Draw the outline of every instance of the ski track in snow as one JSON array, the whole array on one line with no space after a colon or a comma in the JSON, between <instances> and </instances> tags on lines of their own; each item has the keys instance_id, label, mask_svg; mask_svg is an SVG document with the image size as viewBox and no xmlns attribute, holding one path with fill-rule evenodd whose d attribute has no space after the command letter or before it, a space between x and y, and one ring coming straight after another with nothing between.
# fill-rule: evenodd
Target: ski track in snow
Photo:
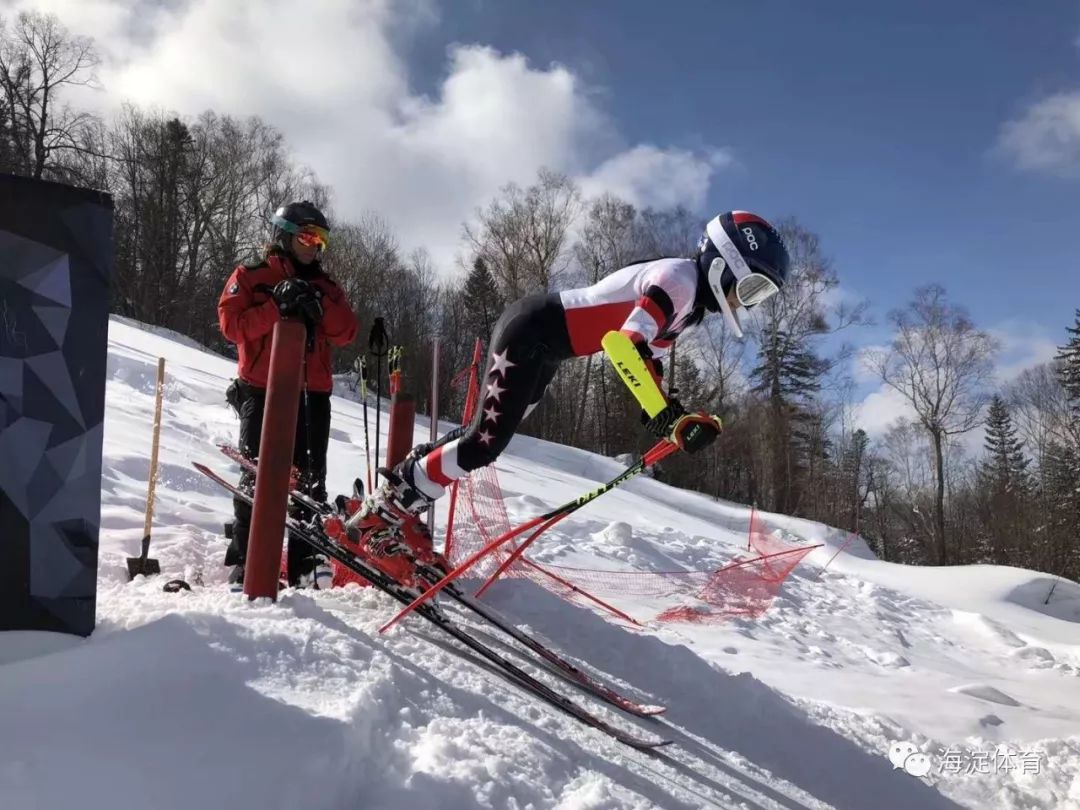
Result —
<instances>
[{"instance_id":1,"label":"ski track in snow","mask_svg":"<svg viewBox=\"0 0 1080 810\"><path fill-rule=\"evenodd\" d=\"M825 543L793 572L769 612L757 619L702 625L654 623L651 618L677 600L611 599L647 626L631 629L524 581L502 582L490 592L492 605L628 694L669 707L660 720L631 719L545 674L545 679L603 718L675 741L656 756L630 750L519 692L415 619L383 636L377 629L396 612L396 603L368 588L284 592L275 604L228 592L221 525L231 515L231 500L189 466L192 460L237 475L214 445L235 440L236 420L222 396L235 365L171 334L114 317L110 328L97 631L87 640L42 633L0 633L0 808L394 808L811 808L1080 808L1080 586L1060 581L1049 605L1042 605L1054 578L1026 570L988 566L935 570L880 563L859 540L821 572L846 536L819 523L763 514L767 527L806 543ZM641 479L633 480L560 524L533 547L538 561L608 570L705 570L727 564L745 548L749 509ZM614 460L518 436L498 464L511 521L529 518L606 480L623 468ZM934 755L948 747L987 752L999 745L1042 753L1040 772L948 773L936 768L922 780L893 767L887 752L898 741ZM168 358L152 556L160 559L164 577L127 583L125 558L137 554L142 531L157 356ZM342 384L334 408L328 490L342 493L363 469L362 412ZM191 593L163 594L162 581L179 576L194 584ZM415 438L427 437L427 423L419 419Z\"/></svg>"}]
</instances>

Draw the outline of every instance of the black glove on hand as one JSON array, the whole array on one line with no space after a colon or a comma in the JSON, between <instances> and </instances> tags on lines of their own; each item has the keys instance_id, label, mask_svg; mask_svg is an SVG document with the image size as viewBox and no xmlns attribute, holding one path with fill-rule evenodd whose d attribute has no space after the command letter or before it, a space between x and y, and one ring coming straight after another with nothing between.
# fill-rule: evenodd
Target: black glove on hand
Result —
<instances>
[{"instance_id":1,"label":"black glove on hand","mask_svg":"<svg viewBox=\"0 0 1080 810\"><path fill-rule=\"evenodd\" d=\"M719 435L721 428L721 423L719 417L701 412L681 416L673 427L669 438L683 450L691 454L698 452L711 444Z\"/></svg>"},{"instance_id":2,"label":"black glove on hand","mask_svg":"<svg viewBox=\"0 0 1080 810\"><path fill-rule=\"evenodd\" d=\"M311 327L318 324L323 316L324 312L321 302L322 292L315 287L311 287L309 295L303 296L299 299L298 304L299 313Z\"/></svg>"},{"instance_id":3,"label":"black glove on hand","mask_svg":"<svg viewBox=\"0 0 1080 810\"><path fill-rule=\"evenodd\" d=\"M642 420L650 434L659 439L670 438L671 431L678 419L687 413L677 398L671 398L665 408L652 419L642 410Z\"/></svg>"},{"instance_id":4,"label":"black glove on hand","mask_svg":"<svg viewBox=\"0 0 1080 810\"><path fill-rule=\"evenodd\" d=\"M306 281L298 278L288 278L278 283L274 288L272 294L280 313L284 317L293 317L300 316L310 323L318 323L322 316L321 293Z\"/></svg>"},{"instance_id":5,"label":"black glove on hand","mask_svg":"<svg viewBox=\"0 0 1080 810\"><path fill-rule=\"evenodd\" d=\"M710 445L719 435L721 424L719 417L700 412L689 414L677 399L672 398L665 409L644 423L651 434L660 439L666 439L678 445L680 449L692 454Z\"/></svg>"}]
</instances>

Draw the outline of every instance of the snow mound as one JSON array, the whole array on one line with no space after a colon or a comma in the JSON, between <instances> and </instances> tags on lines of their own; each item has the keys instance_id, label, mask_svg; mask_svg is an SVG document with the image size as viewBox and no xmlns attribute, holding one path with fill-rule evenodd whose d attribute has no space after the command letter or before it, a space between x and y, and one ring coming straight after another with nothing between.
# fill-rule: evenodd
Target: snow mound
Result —
<instances>
[{"instance_id":1,"label":"snow mound","mask_svg":"<svg viewBox=\"0 0 1080 810\"><path fill-rule=\"evenodd\" d=\"M238 474L213 445L235 439L236 419L222 397L235 364L166 333L114 318L110 328L97 631L87 640L40 634L0 633L0 808L211 808L447 808L825 808L1080 808L1080 586L1026 570L991 566L928 569L880 563L862 540L815 522L760 513L766 532L802 545L821 543L788 578L769 611L759 618L704 625L612 623L583 603L569 603L525 580L501 581L490 591L490 603L612 685L644 701L668 706L663 718L646 721L623 716L568 688L574 699L612 722L675 742L656 757L634 752L529 698L414 619L380 635L396 605L368 588L282 593L277 602L248 601L225 586L223 523L231 513L231 500L190 468L192 460ZM717 570L745 553L751 510L640 477L588 504L534 544L536 558L596 570ZM498 463L511 522L523 521L576 497L626 469L622 462L519 435ZM153 555L161 561L163 577L128 582L124 559L137 553L142 530L157 357L168 359ZM328 483L330 493L347 492L364 467L362 408L336 397ZM1037 758L1039 773L1010 769L968 774L944 770L941 750L994 751L1001 745ZM676 604L626 592L609 601L643 621ZM894 766L887 755L895 745L928 755L934 768L919 779ZM161 582L181 575L194 585L191 592L163 594ZM428 425L418 418L414 440L425 440ZM436 526L446 526L445 498L436 513Z\"/></svg>"}]
</instances>

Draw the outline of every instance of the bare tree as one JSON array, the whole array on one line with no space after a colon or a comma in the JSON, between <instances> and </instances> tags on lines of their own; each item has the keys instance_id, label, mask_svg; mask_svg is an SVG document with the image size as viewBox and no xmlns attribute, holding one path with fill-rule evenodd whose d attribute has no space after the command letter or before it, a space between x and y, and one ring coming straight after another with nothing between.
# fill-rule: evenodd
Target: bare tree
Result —
<instances>
[{"instance_id":1,"label":"bare tree","mask_svg":"<svg viewBox=\"0 0 1080 810\"><path fill-rule=\"evenodd\" d=\"M1019 430L1039 466L1052 446L1057 445L1080 447L1080 437L1077 433L1077 425L1072 418L1069 398L1061 383L1056 363L1046 363L1023 371L1005 390L1006 398Z\"/></svg>"},{"instance_id":2,"label":"bare tree","mask_svg":"<svg viewBox=\"0 0 1080 810\"><path fill-rule=\"evenodd\" d=\"M38 179L47 176L72 181L72 155L91 150L87 132L96 120L90 113L74 111L58 101L63 88L74 86L92 86L96 84L95 68L100 62L91 38L71 35L55 15L36 12L20 12L10 32L5 21L0 18L0 90L3 94L2 111L6 119L0 133L6 142L1 152L11 164L2 168Z\"/></svg>"},{"instance_id":3,"label":"bare tree","mask_svg":"<svg viewBox=\"0 0 1080 810\"><path fill-rule=\"evenodd\" d=\"M605 194L590 202L574 251L582 284L591 285L613 272L643 257L645 240L638 213L634 206L610 194ZM588 405L594 379L598 377L601 387L605 389L609 371L602 361L594 374L593 356L589 355L585 361L581 384L573 388L579 397L569 441L576 443L581 435L589 409ZM608 422L607 399L602 389L601 400L593 406L603 411L602 423Z\"/></svg>"},{"instance_id":4,"label":"bare tree","mask_svg":"<svg viewBox=\"0 0 1080 810\"><path fill-rule=\"evenodd\" d=\"M832 357L824 356L819 346L821 338L864 322L865 303L850 306L835 294L840 283L815 234L789 220L779 226L791 257L791 275L782 293L773 297L754 310L753 316L748 318L747 330L758 343L758 364L751 372L755 390L764 396L768 403L770 426L767 445L762 448L769 459L770 508L792 513L798 507L803 488L799 486L802 466L810 460L807 440L813 440L816 430L811 423L817 410L814 402L829 372L850 353L846 346Z\"/></svg>"},{"instance_id":5,"label":"bare tree","mask_svg":"<svg viewBox=\"0 0 1080 810\"><path fill-rule=\"evenodd\" d=\"M648 208L640 216L643 231L642 243L648 255L658 256L691 257L704 229L702 220L681 205L674 208L658 210Z\"/></svg>"},{"instance_id":6,"label":"bare tree","mask_svg":"<svg viewBox=\"0 0 1080 810\"><path fill-rule=\"evenodd\" d=\"M542 169L536 184L524 190L514 184L507 185L488 208L478 212L479 224L474 226L465 225L465 235L472 247L474 256L482 259L499 282L506 300L515 300L530 292L546 291L556 286L569 261L566 243L569 230L580 209L580 193L568 177Z\"/></svg>"},{"instance_id":7,"label":"bare tree","mask_svg":"<svg viewBox=\"0 0 1080 810\"><path fill-rule=\"evenodd\" d=\"M905 309L892 311L889 317L896 330L891 347L867 352L866 365L912 406L922 427L928 432L934 451L936 493L934 505L934 545L936 560L940 565L950 561L946 540L945 501L946 478L945 445L949 437L965 433L979 425L988 396L985 388L991 377L996 343L984 332L976 329L964 310L947 302L944 288L935 284L917 289L914 298Z\"/></svg>"}]
</instances>

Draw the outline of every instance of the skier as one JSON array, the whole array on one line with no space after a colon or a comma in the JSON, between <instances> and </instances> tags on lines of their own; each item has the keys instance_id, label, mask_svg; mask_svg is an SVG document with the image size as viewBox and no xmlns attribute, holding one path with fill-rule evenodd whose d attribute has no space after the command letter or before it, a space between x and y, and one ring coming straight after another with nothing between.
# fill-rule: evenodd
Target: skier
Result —
<instances>
[{"instance_id":1,"label":"skier","mask_svg":"<svg viewBox=\"0 0 1080 810\"><path fill-rule=\"evenodd\" d=\"M296 429L294 463L300 473L299 488L321 502L326 500L325 484L331 415L331 345L342 347L354 341L359 326L341 288L322 268L319 258L328 243L330 229L324 214L309 201L301 201L282 206L270 217L274 232L261 260L238 266L229 277L218 304L219 325L225 338L238 346L238 379L232 383L226 397L240 416L239 450L250 459L258 457L269 368L271 336L274 325L281 317L302 318L308 329L303 388ZM328 585L332 574L326 561L316 556L306 543L290 538L287 555L288 584L295 586ZM229 582L242 584L252 509L244 502L234 498L234 519L224 565L233 566ZM255 476L246 471L240 484L251 491Z\"/></svg>"},{"instance_id":2,"label":"skier","mask_svg":"<svg viewBox=\"0 0 1080 810\"><path fill-rule=\"evenodd\" d=\"M507 445L522 420L535 408L562 361L601 352L601 342L611 330L627 335L645 361L653 377L632 390L640 402L661 402L664 410L643 422L653 436L668 439L693 454L713 443L721 428L719 417L702 412L688 413L676 398L666 396L661 387L661 360L677 337L702 320L707 312L721 312L739 338L743 333L735 310L754 307L778 292L786 282L791 261L779 232L760 216L736 210L715 217L708 224L693 258L664 258L628 265L589 287L522 298L508 307L493 329L482 401L470 425L447 434L437 443L417 446L395 470L387 472L385 482L346 523L350 535L384 571L401 580L411 572L410 557L430 557L431 539L419 518L454 480L494 461Z\"/></svg>"}]
</instances>

